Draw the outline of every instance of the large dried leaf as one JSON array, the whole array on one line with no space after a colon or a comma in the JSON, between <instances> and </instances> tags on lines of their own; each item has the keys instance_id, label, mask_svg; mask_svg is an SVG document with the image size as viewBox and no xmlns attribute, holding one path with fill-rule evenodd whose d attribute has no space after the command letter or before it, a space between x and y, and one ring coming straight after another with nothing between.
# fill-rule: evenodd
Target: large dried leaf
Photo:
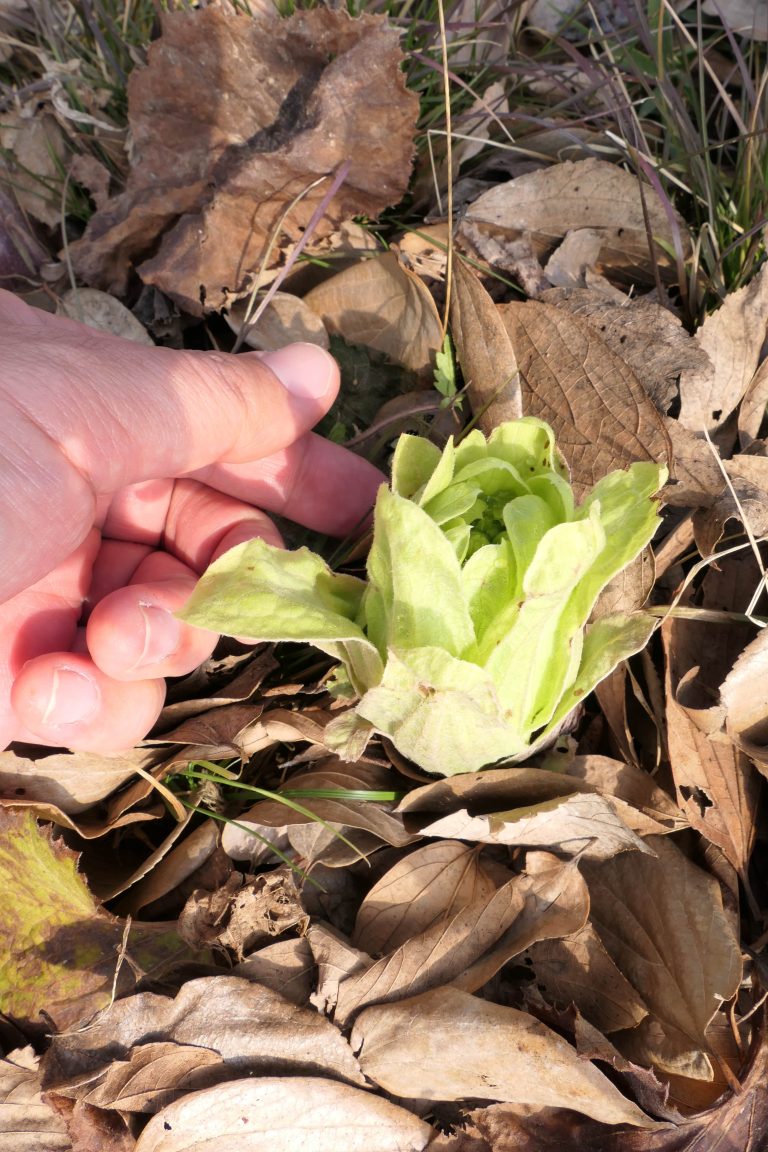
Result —
<instances>
[{"instance_id":1,"label":"large dried leaf","mask_svg":"<svg viewBox=\"0 0 768 1152\"><path fill-rule=\"evenodd\" d=\"M381 17L366 15L353 20L342 10L304 10L284 20L264 6L253 17L221 5L162 14L162 36L150 46L148 66L133 70L128 85L129 119L133 140L132 167L126 191L93 215L84 238L72 247L75 266L85 281L121 295L134 264L145 283L153 284L194 313L221 308L248 288L270 235L279 225L280 239L271 264L281 260L280 249L297 241L329 187L327 181L312 189L280 224L281 217L296 195L349 160L351 170L314 230L318 240L359 212L371 216L399 200L408 185L418 100L405 89L397 34Z\"/></svg>"},{"instance_id":2,"label":"large dried leaf","mask_svg":"<svg viewBox=\"0 0 768 1152\"><path fill-rule=\"evenodd\" d=\"M665 682L668 750L679 803L693 827L721 849L746 883L747 867L755 836L760 777L723 729L725 710L719 699L720 687L754 631L750 626L735 623L714 628L700 621L669 618L661 628L667 663ZM724 558L718 568L709 568L703 587L703 608L724 607L738 611L754 582L752 558L740 556Z\"/></svg>"},{"instance_id":3,"label":"large dried leaf","mask_svg":"<svg viewBox=\"0 0 768 1152\"><path fill-rule=\"evenodd\" d=\"M720 697L725 710L726 731L752 745L762 746L768 744L768 630L763 629L743 650L722 683Z\"/></svg>"},{"instance_id":4,"label":"large dried leaf","mask_svg":"<svg viewBox=\"0 0 768 1152\"><path fill-rule=\"evenodd\" d=\"M361 1066L368 1077L392 1094L435 1100L491 1099L571 1108L609 1124L625 1123L653 1129L657 1124L618 1091L594 1065L583 1061L565 1040L525 1012L490 1003L453 988L439 988L408 1000L364 1009L354 1026L351 1043L359 1052Z\"/></svg>"},{"instance_id":5,"label":"large dried leaf","mask_svg":"<svg viewBox=\"0 0 768 1152\"><path fill-rule=\"evenodd\" d=\"M294 1004L307 1004L314 984L314 961L310 947L305 937L288 938L267 945L233 968L233 974L237 975L272 989Z\"/></svg>"},{"instance_id":6,"label":"large dried leaf","mask_svg":"<svg viewBox=\"0 0 768 1152\"><path fill-rule=\"evenodd\" d=\"M434 354L442 345L441 323L433 298L421 279L402 265L394 253L390 252L363 261L339 273L310 291L303 300L321 318L328 329L342 336L348 343L361 344L380 352L410 370L419 373L429 372L434 365Z\"/></svg>"},{"instance_id":7,"label":"large dried leaf","mask_svg":"<svg viewBox=\"0 0 768 1152\"><path fill-rule=\"evenodd\" d=\"M124 924L100 909L77 870L75 854L53 839L50 830L39 830L32 815L0 810L0 940L0 1001L3 1011L21 1022L38 1022L42 1009L61 1029L107 1004L114 992L125 995L134 985L137 972L168 960L190 957L174 932L159 924L133 925L128 938L128 952L135 966L118 963L118 954L124 935Z\"/></svg>"},{"instance_id":8,"label":"large dried leaf","mask_svg":"<svg viewBox=\"0 0 768 1152\"><path fill-rule=\"evenodd\" d=\"M668 309L646 298L624 298L620 301L607 299L603 293L587 288L553 289L544 293L540 299L563 310L585 318L614 353L628 364L659 411L665 414L678 392L678 383L682 371L706 371L710 364L707 353L683 327L678 317Z\"/></svg>"},{"instance_id":9,"label":"large dried leaf","mask_svg":"<svg viewBox=\"0 0 768 1152\"><path fill-rule=\"evenodd\" d=\"M680 383L681 404L679 418L680 424L697 434L704 429L712 432L723 424L745 394L757 368L768 319L768 266L764 266L747 286L729 294L718 310L707 317L694 337L710 359L709 369L682 372Z\"/></svg>"},{"instance_id":10,"label":"large dried leaf","mask_svg":"<svg viewBox=\"0 0 768 1152\"><path fill-rule=\"evenodd\" d=\"M470 903L444 916L360 973L341 982L334 1018L340 1027L346 1027L361 1007L374 1003L397 1001L454 980L498 942L524 906L525 895L519 884L517 877L488 895L482 894Z\"/></svg>"},{"instance_id":11,"label":"large dried leaf","mask_svg":"<svg viewBox=\"0 0 768 1152\"><path fill-rule=\"evenodd\" d=\"M599 795L576 794L523 808L473 816L464 808L423 826L420 830L422 835L476 841L483 843L535 847L547 847L587 858L600 859L631 849L647 851L643 842L623 821L610 800Z\"/></svg>"},{"instance_id":12,"label":"large dried leaf","mask_svg":"<svg viewBox=\"0 0 768 1152\"><path fill-rule=\"evenodd\" d=\"M528 234L532 236L537 255L544 256L571 230L587 228L597 233L601 241L596 270L629 283L654 282L654 266L665 276L674 279L677 271L668 253L675 239L665 208L654 190L615 164L595 159L585 159L540 169L494 187L480 196L466 211L466 223L497 240ZM675 216L684 250L690 247L687 230L681 217ZM650 250L646 213L650 227L652 250Z\"/></svg>"},{"instance_id":13,"label":"large dried leaf","mask_svg":"<svg viewBox=\"0 0 768 1152\"><path fill-rule=\"evenodd\" d=\"M580 496L606 474L638 460L670 461L671 449L661 417L631 368L610 349L587 319L561 311L553 306L534 301L523 304L510 302L499 308L513 347L523 382L523 406L525 414L540 417L554 428L559 446L571 468L573 487Z\"/></svg>"},{"instance_id":14,"label":"large dried leaf","mask_svg":"<svg viewBox=\"0 0 768 1152\"><path fill-rule=\"evenodd\" d=\"M529 852L526 857L526 872L517 879L516 896L523 898L523 906L514 921L493 947L452 982L454 987L471 992L479 990L510 960L538 941L568 936L584 926L589 912L589 898L586 885L576 863L571 860L563 861L547 852Z\"/></svg>"},{"instance_id":15,"label":"large dried leaf","mask_svg":"<svg viewBox=\"0 0 768 1152\"><path fill-rule=\"evenodd\" d=\"M0 796L13 800L35 801L54 805L70 816L86 811L126 782L140 766L146 770L158 761L157 751L136 749L130 753L117 757L109 757L94 753L53 753L34 760L9 750L0 753Z\"/></svg>"},{"instance_id":16,"label":"large dried leaf","mask_svg":"<svg viewBox=\"0 0 768 1152\"><path fill-rule=\"evenodd\" d=\"M382 954L397 948L413 936L429 928L436 920L454 913L477 900L490 898L499 885L484 867L478 849L452 841L440 841L425 845L401 859L371 888L359 909L351 942L372 954Z\"/></svg>"},{"instance_id":17,"label":"large dried leaf","mask_svg":"<svg viewBox=\"0 0 768 1152\"><path fill-rule=\"evenodd\" d=\"M614 964L591 925L587 924L574 934L562 939L546 940L535 944L528 953L538 988L547 1001L562 1009L574 1004L585 1018L602 1031L607 1033L636 1026L648 1011L637 992Z\"/></svg>"},{"instance_id":18,"label":"large dried leaf","mask_svg":"<svg viewBox=\"0 0 768 1152\"><path fill-rule=\"evenodd\" d=\"M187 981L174 999L144 992L117 1002L83 1029L56 1038L45 1060L44 1083L46 1090L76 1096L93 1091L96 1084L113 1075L120 1092L101 1094L101 1106L119 1106L120 1094L125 1092L122 1070L110 1071L114 1061L128 1061L132 1050L152 1042L210 1050L227 1066L230 1078L248 1073L263 1075L327 1075L359 1086L365 1083L346 1040L328 1020L312 1009L289 1003L280 994L241 978L224 974ZM166 1081L157 1085L164 1092L172 1091L196 1066L191 1057L165 1062ZM156 1110L150 1098L140 1110ZM168 1052L156 1053L165 1060Z\"/></svg>"},{"instance_id":19,"label":"large dried leaf","mask_svg":"<svg viewBox=\"0 0 768 1152\"><path fill-rule=\"evenodd\" d=\"M16 1050L0 1061L0 1152L69 1152L72 1146L64 1123L42 1098L38 1070L38 1058L31 1047Z\"/></svg>"},{"instance_id":20,"label":"large dried leaf","mask_svg":"<svg viewBox=\"0 0 768 1152\"><path fill-rule=\"evenodd\" d=\"M475 273L461 259L454 262L450 310L451 331L463 377L479 427L487 436L502 422L522 416L521 386L517 363L510 338L494 302Z\"/></svg>"},{"instance_id":21,"label":"large dried leaf","mask_svg":"<svg viewBox=\"0 0 768 1152\"><path fill-rule=\"evenodd\" d=\"M370 1093L318 1077L261 1078L256 1080L240 1080L189 1095L168 1107L150 1121L136 1144L136 1152L236 1152L340 1152L422 1152L433 1133L430 1126L402 1108Z\"/></svg>"},{"instance_id":22,"label":"large dried leaf","mask_svg":"<svg viewBox=\"0 0 768 1152\"><path fill-rule=\"evenodd\" d=\"M586 862L583 866L590 892L592 921L607 952L647 1006L650 1014L637 1029L624 1034L624 1041L616 1044L637 1063L650 1063L663 1070L703 1079L712 1078L705 1030L721 1003L733 996L741 980L741 954L728 917L724 914L718 882L687 859L667 837L653 837L648 841L655 855L628 853L600 863ZM629 1052L625 1043L640 1038Z\"/></svg>"}]
</instances>

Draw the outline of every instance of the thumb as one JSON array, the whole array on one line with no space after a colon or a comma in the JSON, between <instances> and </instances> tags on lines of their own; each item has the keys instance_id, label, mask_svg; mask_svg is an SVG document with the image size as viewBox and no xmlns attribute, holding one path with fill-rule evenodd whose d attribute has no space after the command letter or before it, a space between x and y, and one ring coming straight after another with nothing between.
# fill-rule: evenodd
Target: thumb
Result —
<instances>
[{"instance_id":1,"label":"thumb","mask_svg":"<svg viewBox=\"0 0 768 1152\"><path fill-rule=\"evenodd\" d=\"M270 455L298 439L325 414L338 392L339 376L335 361L318 346L295 344L273 353L236 356L145 347L27 307L9 294L0 291L0 325L4 371L0 384L0 489L10 513L2 534L15 556L0 578L0 600L37 579L74 550L92 526L98 497L140 480L182 475L218 462L241 463Z\"/></svg>"}]
</instances>

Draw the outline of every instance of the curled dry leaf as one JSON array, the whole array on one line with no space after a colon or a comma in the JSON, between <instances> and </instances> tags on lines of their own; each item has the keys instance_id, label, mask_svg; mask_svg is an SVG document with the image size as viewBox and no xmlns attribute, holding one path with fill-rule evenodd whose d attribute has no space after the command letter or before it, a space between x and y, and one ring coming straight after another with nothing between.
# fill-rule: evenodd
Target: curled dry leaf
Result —
<instances>
[{"instance_id":1,"label":"curled dry leaf","mask_svg":"<svg viewBox=\"0 0 768 1152\"><path fill-rule=\"evenodd\" d=\"M561 939L545 940L533 945L528 954L537 986L548 1002L563 1009L573 1004L592 1025L607 1033L636 1026L647 1014L647 1009L639 995L610 958L592 926L587 924L573 934Z\"/></svg>"},{"instance_id":2,"label":"curled dry leaf","mask_svg":"<svg viewBox=\"0 0 768 1152\"><path fill-rule=\"evenodd\" d=\"M56 1038L45 1060L44 1089L70 1095L81 1095L107 1074L113 1061L129 1059L131 1050L148 1043L160 1042L211 1050L228 1067L230 1077L247 1073L263 1075L327 1075L359 1086L365 1083L348 1043L328 1020L312 1009L289 1003L277 992L241 978L224 974L187 981L174 999L144 992L117 1002L82 1029ZM170 1078L163 1087L171 1088Z\"/></svg>"},{"instance_id":3,"label":"curled dry leaf","mask_svg":"<svg viewBox=\"0 0 768 1152\"><path fill-rule=\"evenodd\" d=\"M135 1152L234 1152L263 1152L340 1152L419 1152L427 1146L433 1131L430 1126L402 1108L369 1093L319 1077L266 1077L255 1080L240 1080L185 1096L152 1119L138 1140Z\"/></svg>"},{"instance_id":4,"label":"curled dry leaf","mask_svg":"<svg viewBox=\"0 0 768 1152\"><path fill-rule=\"evenodd\" d=\"M687 859L667 837L651 837L648 842L654 854L624 854L602 862L585 862L583 867L590 894L592 924L619 971L628 979L650 1011L639 1027L615 1036L616 1046L635 1063L650 1064L665 1072L682 1074L691 1078L712 1079L706 1028L722 1002L734 996L741 979L741 953L729 919L724 913L717 881Z\"/></svg>"},{"instance_id":5,"label":"curled dry leaf","mask_svg":"<svg viewBox=\"0 0 768 1152\"><path fill-rule=\"evenodd\" d=\"M661 417L631 368L602 340L593 326L583 317L565 313L552 305L532 301L500 305L500 312L511 342L521 375L524 413L544 419L555 431L558 445L570 466L572 482L578 497L605 475L639 460L671 461L671 447Z\"/></svg>"},{"instance_id":6,"label":"curled dry leaf","mask_svg":"<svg viewBox=\"0 0 768 1152\"><path fill-rule=\"evenodd\" d=\"M437 1100L506 1100L541 1106L567 1107L609 1124L625 1123L653 1129L657 1124L620 1093L594 1065L583 1061L564 1039L526 1013L479 999L454 988L438 988L398 1003L366 1008L357 1019L351 1038L365 1074L391 1094Z\"/></svg>"},{"instance_id":7,"label":"curled dry leaf","mask_svg":"<svg viewBox=\"0 0 768 1152\"><path fill-rule=\"evenodd\" d=\"M519 418L523 413L520 378L511 340L495 304L477 276L461 259L454 263L450 310L451 333L472 408L477 417L478 428L488 436L495 427L507 420Z\"/></svg>"},{"instance_id":8,"label":"curled dry leaf","mask_svg":"<svg viewBox=\"0 0 768 1152\"><path fill-rule=\"evenodd\" d=\"M233 870L223 885L213 891L198 888L189 896L179 918L178 929L181 936L194 948L218 946L234 953L241 961L247 952L297 926L306 927L307 920L300 902L296 878L291 869L285 866L254 876L246 876Z\"/></svg>"},{"instance_id":9,"label":"curled dry leaf","mask_svg":"<svg viewBox=\"0 0 768 1152\"><path fill-rule=\"evenodd\" d=\"M420 830L423 836L445 837L494 844L552 848L585 858L604 859L617 853L633 849L643 852L648 851L642 840L625 824L608 798L596 795L574 794L522 808L473 816L464 808L423 826Z\"/></svg>"},{"instance_id":10,"label":"curled dry leaf","mask_svg":"<svg viewBox=\"0 0 768 1152\"><path fill-rule=\"evenodd\" d=\"M496 881L485 869L478 849L448 840L427 844L401 859L371 888L359 909L351 942L373 954L381 954L396 949L412 937L429 928L436 920L448 916L479 899L489 899L499 886Z\"/></svg>"},{"instance_id":11,"label":"curled dry leaf","mask_svg":"<svg viewBox=\"0 0 768 1152\"><path fill-rule=\"evenodd\" d=\"M733 623L713 628L699 621L668 618L661 627L666 656L665 694L669 756L679 804L693 827L722 850L749 890L747 868L755 837L760 780L745 756L722 729L726 711L719 698L720 688L743 648L754 634L750 625ZM751 594L755 580L754 560L746 555L723 558L718 568L709 568L702 587L702 608L726 606L737 610Z\"/></svg>"},{"instance_id":12,"label":"curled dry leaf","mask_svg":"<svg viewBox=\"0 0 768 1152\"><path fill-rule=\"evenodd\" d=\"M418 99L405 89L397 32L381 17L368 15L352 20L345 11L314 9L283 19L265 6L250 15L221 6L162 13L162 35L150 46L148 66L133 70L128 84L129 118L133 141L132 167L126 191L94 214L82 240L72 247L75 267L85 281L122 295L134 264L145 284L153 284L192 313L221 308L248 289L274 228L281 234L270 264L280 263L282 249L298 240L329 187L328 180L311 190L280 224L281 217L298 193L348 160L351 169L314 231L318 240L355 214L374 215L403 196L409 179ZM217 99L198 98L209 91L217 93Z\"/></svg>"},{"instance_id":13,"label":"curled dry leaf","mask_svg":"<svg viewBox=\"0 0 768 1152\"><path fill-rule=\"evenodd\" d=\"M723 463L730 482L726 485L721 472L721 485L711 505L695 512L693 521L696 544L702 556L711 556L724 535L726 524L733 519L748 525L754 537L759 538L765 536L768 531L768 457L757 455L739 454Z\"/></svg>"},{"instance_id":14,"label":"curled dry leaf","mask_svg":"<svg viewBox=\"0 0 768 1152\"><path fill-rule=\"evenodd\" d=\"M752 641L743 650L722 683L720 695L721 702L725 710L726 731L751 750L768 746L768 630L762 629Z\"/></svg>"},{"instance_id":15,"label":"curled dry leaf","mask_svg":"<svg viewBox=\"0 0 768 1152\"><path fill-rule=\"evenodd\" d=\"M675 232L685 252L690 249L690 240L683 219L676 214L674 233L666 211L653 189L614 164L594 158L573 162L569 161L531 172L483 193L467 210L466 219L469 224L484 231L492 239L510 239L525 234L531 234L537 255L544 256L572 229L590 229L600 237L601 244L595 266L598 272L631 284L641 282L654 283L654 265L664 278L675 279L676 268L668 253L675 245ZM644 208L648 217L652 238L650 251Z\"/></svg>"},{"instance_id":16,"label":"curled dry leaf","mask_svg":"<svg viewBox=\"0 0 768 1152\"><path fill-rule=\"evenodd\" d=\"M392 360L417 373L429 373L434 365L434 355L442 345L441 322L432 296L421 279L402 264L392 251L362 261L339 273L310 291L303 300L322 320L327 328L341 336L347 343L364 345L382 353Z\"/></svg>"},{"instance_id":17,"label":"curled dry leaf","mask_svg":"<svg viewBox=\"0 0 768 1152\"><path fill-rule=\"evenodd\" d=\"M29 1046L12 1052L0 1060L0 1152L70 1152L71 1145L64 1122L42 1098L38 1068L38 1058Z\"/></svg>"},{"instance_id":18,"label":"curled dry leaf","mask_svg":"<svg viewBox=\"0 0 768 1152\"><path fill-rule=\"evenodd\" d=\"M703 370L683 371L680 382L680 409L679 420L682 426L699 435L705 429L712 432L723 425L744 395L754 376L765 337L768 318L768 266L764 266L748 285L728 295L718 310L708 316L697 331L695 338L709 358L710 365Z\"/></svg>"}]
</instances>

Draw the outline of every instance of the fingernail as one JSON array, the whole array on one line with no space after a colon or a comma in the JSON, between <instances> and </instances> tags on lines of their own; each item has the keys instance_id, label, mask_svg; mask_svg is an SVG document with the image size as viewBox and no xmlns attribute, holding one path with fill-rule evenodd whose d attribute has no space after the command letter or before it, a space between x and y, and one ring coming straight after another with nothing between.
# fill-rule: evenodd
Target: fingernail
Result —
<instances>
[{"instance_id":1,"label":"fingernail","mask_svg":"<svg viewBox=\"0 0 768 1152\"><path fill-rule=\"evenodd\" d=\"M68 667L53 669L51 695L41 717L43 725L57 727L87 721L95 715L100 705L101 695L97 684L87 675Z\"/></svg>"},{"instance_id":2,"label":"fingernail","mask_svg":"<svg viewBox=\"0 0 768 1152\"><path fill-rule=\"evenodd\" d=\"M160 606L140 601L139 606L144 628L143 645L139 656L130 671L147 666L157 664L171 656L178 650L181 642L181 624L170 612Z\"/></svg>"},{"instance_id":3,"label":"fingernail","mask_svg":"<svg viewBox=\"0 0 768 1152\"><path fill-rule=\"evenodd\" d=\"M318 399L326 394L337 370L335 362L331 356L318 346L310 343L296 343L261 356L262 361L270 368L289 392L296 397L311 399Z\"/></svg>"}]
</instances>

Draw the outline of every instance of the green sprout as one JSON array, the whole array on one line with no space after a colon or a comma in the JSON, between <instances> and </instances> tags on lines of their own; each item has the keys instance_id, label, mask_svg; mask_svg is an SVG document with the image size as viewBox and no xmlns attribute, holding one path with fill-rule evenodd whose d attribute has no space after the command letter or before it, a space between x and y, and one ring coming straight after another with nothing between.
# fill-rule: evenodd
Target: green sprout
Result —
<instances>
[{"instance_id":1,"label":"green sprout","mask_svg":"<svg viewBox=\"0 0 768 1152\"><path fill-rule=\"evenodd\" d=\"M366 580L335 572L306 547L289 553L256 539L227 552L207 570L181 615L187 622L230 635L248 635L261 640L308 642L340 662L330 689L355 705L326 728L326 741L345 759L356 759L373 733L387 736L398 750L428 772L446 776L479 769L502 760L520 761L553 741L577 705L619 662L644 647L657 623L651 615L637 611L589 619L601 590L649 544L659 521L654 495L667 479L665 466L643 461L603 477L578 507L551 429L539 419L526 418L501 424L487 439L475 429L456 446L451 438L442 452L428 440L406 434L400 438L394 455L392 485L379 488Z\"/></svg>"}]
</instances>

